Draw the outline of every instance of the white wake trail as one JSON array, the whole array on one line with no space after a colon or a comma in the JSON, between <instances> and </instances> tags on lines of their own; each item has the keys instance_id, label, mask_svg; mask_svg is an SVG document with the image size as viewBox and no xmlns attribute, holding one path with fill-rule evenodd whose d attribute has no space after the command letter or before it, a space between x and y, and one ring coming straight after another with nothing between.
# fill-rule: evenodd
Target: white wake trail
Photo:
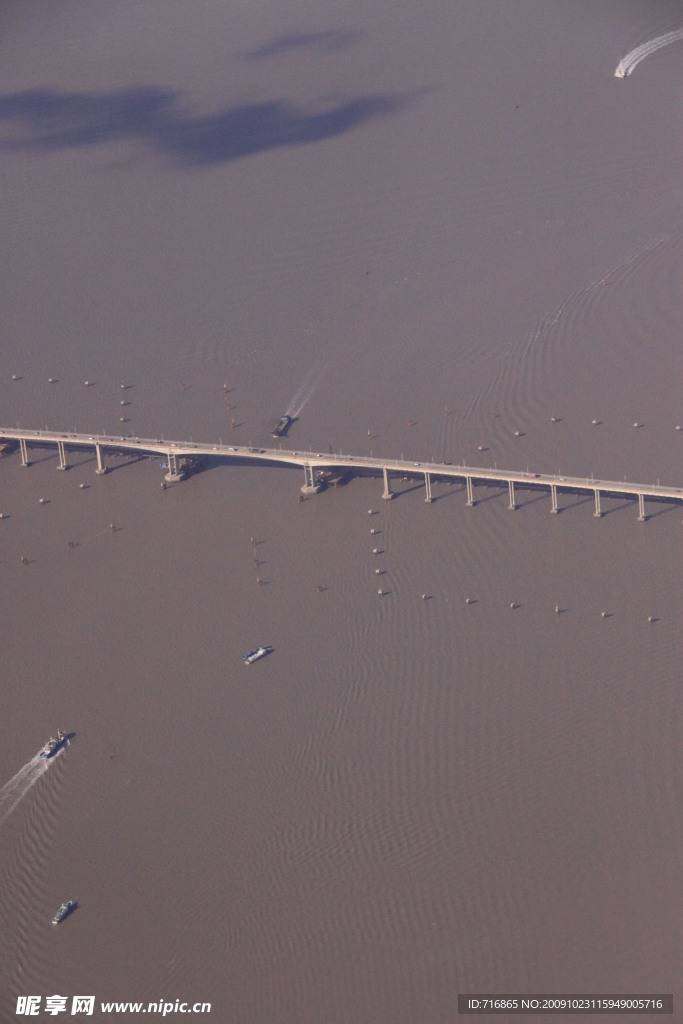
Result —
<instances>
[{"instance_id":1,"label":"white wake trail","mask_svg":"<svg viewBox=\"0 0 683 1024\"><path fill-rule=\"evenodd\" d=\"M16 773L14 777L4 785L0 791L0 826L7 818L11 814L50 765L50 761L37 755Z\"/></svg>"},{"instance_id":2,"label":"white wake trail","mask_svg":"<svg viewBox=\"0 0 683 1024\"><path fill-rule=\"evenodd\" d=\"M309 400L320 383L322 379L324 370L315 370L310 372L291 400L285 413L293 419L298 418Z\"/></svg>"},{"instance_id":3,"label":"white wake trail","mask_svg":"<svg viewBox=\"0 0 683 1024\"><path fill-rule=\"evenodd\" d=\"M623 78L629 76L640 62L660 49L673 43L683 39L683 29L679 29L655 38L635 48L620 60L614 73L616 77Z\"/></svg>"}]
</instances>

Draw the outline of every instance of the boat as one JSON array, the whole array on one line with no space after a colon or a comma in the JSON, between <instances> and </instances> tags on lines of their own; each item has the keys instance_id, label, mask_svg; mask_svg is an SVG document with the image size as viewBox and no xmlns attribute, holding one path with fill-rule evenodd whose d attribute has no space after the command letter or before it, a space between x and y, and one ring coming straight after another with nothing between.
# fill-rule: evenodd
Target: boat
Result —
<instances>
[{"instance_id":1,"label":"boat","mask_svg":"<svg viewBox=\"0 0 683 1024\"><path fill-rule=\"evenodd\" d=\"M40 757L43 758L48 759L52 757L64 746L69 743L67 735L58 729L56 737L50 737L40 752Z\"/></svg>"},{"instance_id":2,"label":"boat","mask_svg":"<svg viewBox=\"0 0 683 1024\"><path fill-rule=\"evenodd\" d=\"M52 924L56 925L62 922L71 912L74 906L73 901L70 900L62 904L52 919Z\"/></svg>"},{"instance_id":3,"label":"boat","mask_svg":"<svg viewBox=\"0 0 683 1024\"><path fill-rule=\"evenodd\" d=\"M243 660L246 665L250 665L254 662L270 654L273 650L272 646L262 645L248 652L243 656Z\"/></svg>"},{"instance_id":4,"label":"boat","mask_svg":"<svg viewBox=\"0 0 683 1024\"><path fill-rule=\"evenodd\" d=\"M291 416L284 414L272 431L272 436L275 438L281 437L285 435L292 421Z\"/></svg>"},{"instance_id":5,"label":"boat","mask_svg":"<svg viewBox=\"0 0 683 1024\"><path fill-rule=\"evenodd\" d=\"M351 479L351 475L350 471L342 468L337 470L323 470L318 473L318 480L323 483L328 484L334 487L345 485Z\"/></svg>"}]
</instances>

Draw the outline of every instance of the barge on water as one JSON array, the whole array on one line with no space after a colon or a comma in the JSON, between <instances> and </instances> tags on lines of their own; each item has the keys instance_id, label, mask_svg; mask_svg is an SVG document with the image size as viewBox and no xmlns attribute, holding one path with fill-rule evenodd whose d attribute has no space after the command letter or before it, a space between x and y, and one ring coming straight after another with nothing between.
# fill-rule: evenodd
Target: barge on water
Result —
<instances>
[{"instance_id":1,"label":"barge on water","mask_svg":"<svg viewBox=\"0 0 683 1024\"><path fill-rule=\"evenodd\" d=\"M52 925L58 925L70 914L74 907L74 902L70 900L62 904L55 914L52 920Z\"/></svg>"},{"instance_id":2,"label":"barge on water","mask_svg":"<svg viewBox=\"0 0 683 1024\"><path fill-rule=\"evenodd\" d=\"M269 654L273 651L273 646L263 645L246 653L243 657L243 661L246 665L250 665Z\"/></svg>"},{"instance_id":3,"label":"barge on water","mask_svg":"<svg viewBox=\"0 0 683 1024\"><path fill-rule=\"evenodd\" d=\"M272 437L277 438L285 436L292 422L292 418L291 416L284 414L272 431Z\"/></svg>"}]
</instances>

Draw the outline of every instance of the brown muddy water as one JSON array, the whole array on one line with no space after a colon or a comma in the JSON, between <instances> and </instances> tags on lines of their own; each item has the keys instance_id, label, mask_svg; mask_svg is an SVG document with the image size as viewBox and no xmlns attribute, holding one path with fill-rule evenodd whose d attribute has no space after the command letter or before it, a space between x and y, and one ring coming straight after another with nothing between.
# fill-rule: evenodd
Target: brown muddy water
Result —
<instances>
[{"instance_id":1,"label":"brown muddy water","mask_svg":"<svg viewBox=\"0 0 683 1024\"><path fill-rule=\"evenodd\" d=\"M416 482L399 482L393 502L381 502L381 480L361 479L299 503L299 471L218 465L162 491L160 462L108 456L109 474L97 477L90 453L71 454L69 472L56 473L56 452L36 450L29 470L13 455L0 460L0 572L4 736L0 760L0 947L3 967L2 1020L14 1020L18 994L94 994L100 999L211 1001L211 1019L239 1024L433 1024L455 1020L458 992L678 992L680 988L681 818L681 506L648 504L645 525L632 501L604 500L605 517L594 519L592 501L568 495L552 517L549 495L522 491L512 513L505 492L480 488L474 509L459 486L436 485L431 506ZM299 415L283 445L662 483L681 483L681 318L681 42L652 53L624 80L613 76L619 60L640 44L682 26L676 2L487 2L260 4L194 3L16 5L3 11L3 328L0 425L269 445L271 427L287 409ZM44 773L16 775L58 725L75 736ZM262 642L275 650L247 669L241 654ZM79 907L58 929L49 923L61 900Z\"/></svg>"}]
</instances>

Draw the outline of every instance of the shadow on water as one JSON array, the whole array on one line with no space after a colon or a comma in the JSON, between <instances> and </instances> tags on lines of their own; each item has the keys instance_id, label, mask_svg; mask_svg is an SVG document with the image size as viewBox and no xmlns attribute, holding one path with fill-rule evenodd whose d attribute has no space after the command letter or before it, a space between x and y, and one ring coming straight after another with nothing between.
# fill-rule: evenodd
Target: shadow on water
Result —
<instances>
[{"instance_id":1,"label":"shadow on water","mask_svg":"<svg viewBox=\"0 0 683 1024\"><path fill-rule=\"evenodd\" d=\"M492 492L482 496L482 493L477 493L477 489L475 487L473 495L475 504L479 505L491 500L496 500L507 494L507 490L502 488L491 488Z\"/></svg>"},{"instance_id":2,"label":"shadow on water","mask_svg":"<svg viewBox=\"0 0 683 1024\"><path fill-rule=\"evenodd\" d=\"M111 459L107 462L105 458L105 464L107 471L107 475L117 471L139 463L146 460L146 456L140 455L134 455L130 457L120 457L114 463ZM94 459L89 461L95 461Z\"/></svg>"},{"instance_id":3,"label":"shadow on water","mask_svg":"<svg viewBox=\"0 0 683 1024\"><path fill-rule=\"evenodd\" d=\"M180 94L155 88L137 88L102 92L62 92L46 89L33 89L0 96L0 120L9 129L0 143L2 151L82 148L125 140L137 140L152 151L167 157L179 166L198 166L222 163L280 147L305 145L341 135L371 120L397 112L409 102L406 95L377 93L354 98L315 110L304 109L284 100L235 105L204 116L187 113Z\"/></svg>"},{"instance_id":4,"label":"shadow on water","mask_svg":"<svg viewBox=\"0 0 683 1024\"><path fill-rule=\"evenodd\" d=\"M628 498L617 505L614 505L608 508L602 510L603 517L625 509L632 509L637 507L637 499Z\"/></svg>"},{"instance_id":5,"label":"shadow on water","mask_svg":"<svg viewBox=\"0 0 683 1024\"><path fill-rule=\"evenodd\" d=\"M277 36L270 42L245 53L244 58L248 60L262 60L290 53L294 51L310 50L322 55L327 55L341 51L350 47L359 39L359 33L349 29L334 29L313 33L303 33Z\"/></svg>"},{"instance_id":6,"label":"shadow on water","mask_svg":"<svg viewBox=\"0 0 683 1024\"><path fill-rule=\"evenodd\" d=\"M645 506L645 511L646 519L653 519L664 514L676 511L681 509L681 505L680 501L655 499L647 499ZM653 503L663 507L654 512L648 510L648 506L651 506Z\"/></svg>"},{"instance_id":7,"label":"shadow on water","mask_svg":"<svg viewBox=\"0 0 683 1024\"><path fill-rule=\"evenodd\" d=\"M558 512L566 512L585 504L593 504L595 499L591 496L585 496L585 492L576 492L564 491L562 492L558 492ZM566 504L560 504L561 495L571 494L576 494L579 500Z\"/></svg>"}]
</instances>

